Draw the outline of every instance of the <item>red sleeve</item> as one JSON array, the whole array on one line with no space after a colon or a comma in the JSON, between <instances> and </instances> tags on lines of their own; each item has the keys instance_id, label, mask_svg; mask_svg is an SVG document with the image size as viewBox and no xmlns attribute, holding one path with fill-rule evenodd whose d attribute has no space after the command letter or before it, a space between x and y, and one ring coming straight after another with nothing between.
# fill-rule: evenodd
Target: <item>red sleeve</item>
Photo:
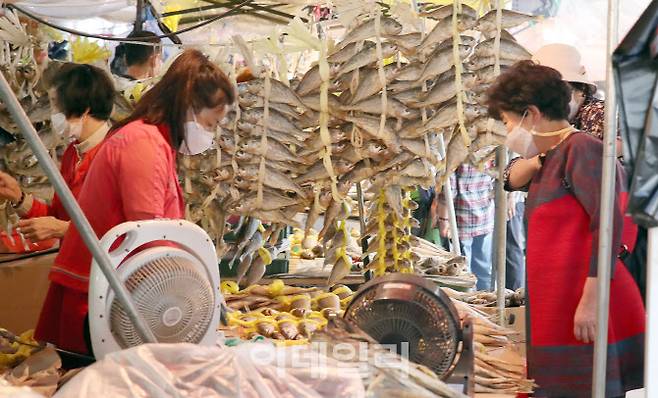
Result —
<instances>
[{"instance_id":1,"label":"red sleeve","mask_svg":"<svg viewBox=\"0 0 658 398\"><path fill-rule=\"evenodd\" d=\"M61 220L69 220L68 215L56 192L53 197L50 205L36 198L33 199L33 203L25 218L33 218L51 216ZM73 144L69 144L62 157L60 171L65 181L76 197L77 197L78 191L71 186L74 176L77 159L75 149Z\"/></svg>"},{"instance_id":2,"label":"red sleeve","mask_svg":"<svg viewBox=\"0 0 658 398\"><path fill-rule=\"evenodd\" d=\"M168 149L165 144L153 137L144 136L137 139L122 151L119 157L119 170L118 181L124 214L128 221L162 218L164 214L166 194L170 176L167 154Z\"/></svg>"},{"instance_id":3,"label":"red sleeve","mask_svg":"<svg viewBox=\"0 0 658 398\"><path fill-rule=\"evenodd\" d=\"M597 277L600 222L602 167L603 146L601 141L577 132L570 140L565 168L565 180L573 194L588 214L590 219L589 229L592 234L592 248L591 252L589 276ZM617 178L614 196L613 233L612 245L610 254L613 268L610 275L614 275L614 267L621 245L624 217L620 202L621 188L621 181Z\"/></svg>"},{"instance_id":4,"label":"red sleeve","mask_svg":"<svg viewBox=\"0 0 658 398\"><path fill-rule=\"evenodd\" d=\"M51 215L50 212L50 207L44 202L38 199L34 198L30 209L24 218L32 218L43 217Z\"/></svg>"}]
</instances>

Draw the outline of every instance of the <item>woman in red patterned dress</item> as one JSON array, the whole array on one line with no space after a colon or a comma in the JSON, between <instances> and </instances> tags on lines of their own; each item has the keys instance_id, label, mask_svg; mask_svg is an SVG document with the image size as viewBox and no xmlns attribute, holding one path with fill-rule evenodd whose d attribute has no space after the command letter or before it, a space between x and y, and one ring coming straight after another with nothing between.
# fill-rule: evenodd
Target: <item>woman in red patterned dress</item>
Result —
<instances>
[{"instance_id":1,"label":"woman in red patterned dress","mask_svg":"<svg viewBox=\"0 0 658 398\"><path fill-rule=\"evenodd\" d=\"M576 129L567 121L571 91L557 70L523 60L500 77L489 92L489 112L493 117L503 120L508 129L507 146L527 159L540 155L541 164L532 177L527 200L528 237L527 242L528 374L539 386L535 397L591 397L593 357L593 342L596 332L597 265L603 148L601 141ZM623 244L631 246L635 239L635 228L625 223L623 211L626 202L622 168L618 163L614 221L609 319L606 397L624 396L625 392L642 386L644 345L645 315L639 291L625 266L616 258Z\"/></svg>"}]
</instances>

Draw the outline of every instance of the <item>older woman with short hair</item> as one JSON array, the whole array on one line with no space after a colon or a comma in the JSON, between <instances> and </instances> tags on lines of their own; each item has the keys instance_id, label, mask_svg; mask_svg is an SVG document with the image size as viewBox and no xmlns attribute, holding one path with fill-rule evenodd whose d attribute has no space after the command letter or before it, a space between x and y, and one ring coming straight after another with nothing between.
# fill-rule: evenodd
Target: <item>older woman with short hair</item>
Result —
<instances>
[{"instance_id":1,"label":"older woman with short hair","mask_svg":"<svg viewBox=\"0 0 658 398\"><path fill-rule=\"evenodd\" d=\"M531 178L527 202L526 216L528 223L527 255L528 351L528 376L539 385L537 397L591 397L593 342L596 334L597 266L603 147L601 141L573 127L568 121L571 90L556 70L527 61L521 61L501 76L488 92L489 113L506 124L508 132L506 146L526 159L539 157L538 164ZM633 246L635 228L625 224L623 212L626 195L622 190L624 176L618 163L613 235L613 249L610 254L613 266L611 275L606 397L624 396L625 392L643 386L643 369L645 314L639 290L625 266L617 258L623 244ZM523 180L527 177L511 174L509 178Z\"/></svg>"}]
</instances>

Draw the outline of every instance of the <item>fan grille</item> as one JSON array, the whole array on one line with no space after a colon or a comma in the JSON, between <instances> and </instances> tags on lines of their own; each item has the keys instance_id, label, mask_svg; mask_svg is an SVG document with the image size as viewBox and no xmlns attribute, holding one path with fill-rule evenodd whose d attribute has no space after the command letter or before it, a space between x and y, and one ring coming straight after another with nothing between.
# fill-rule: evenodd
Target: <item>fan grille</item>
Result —
<instances>
[{"instance_id":1,"label":"fan grille","mask_svg":"<svg viewBox=\"0 0 658 398\"><path fill-rule=\"evenodd\" d=\"M137 308L160 343L173 343L182 342L199 343L205 335L213 315L214 307L214 296L212 287L207 277L199 272L190 259L172 256L155 259L141 266L128 277L125 284ZM110 312L110 324L112 333L118 344L123 348L139 345L143 342L134 327L127 313L116 297L112 302Z\"/></svg>"},{"instance_id":2,"label":"fan grille","mask_svg":"<svg viewBox=\"0 0 658 398\"><path fill-rule=\"evenodd\" d=\"M459 337L457 320L453 316L448 306L435 295L421 288L415 288L412 300L386 299L376 298L378 289L370 289L348 308L347 318L374 339L382 344L395 345L398 353L403 354L400 350L404 342L408 343L408 353L410 361L424 365L431 369L440 377L447 376L452 367L458 352Z\"/></svg>"}]
</instances>

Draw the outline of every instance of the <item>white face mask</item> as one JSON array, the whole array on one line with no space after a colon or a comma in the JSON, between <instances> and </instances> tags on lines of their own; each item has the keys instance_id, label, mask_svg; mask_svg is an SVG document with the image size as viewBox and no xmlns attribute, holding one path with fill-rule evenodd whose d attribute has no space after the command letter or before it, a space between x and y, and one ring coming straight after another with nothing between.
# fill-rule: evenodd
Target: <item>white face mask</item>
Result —
<instances>
[{"instance_id":1,"label":"white face mask","mask_svg":"<svg viewBox=\"0 0 658 398\"><path fill-rule=\"evenodd\" d=\"M510 131L506 138L505 144L509 149L518 154L525 159L529 159L539 155L540 152L534 141L533 132L528 130L522 126L523 121L527 113L526 112L517 126Z\"/></svg>"},{"instance_id":2,"label":"white face mask","mask_svg":"<svg viewBox=\"0 0 658 398\"><path fill-rule=\"evenodd\" d=\"M571 100L569 104L569 116L568 118L571 122L579 111L579 105L572 93L572 97Z\"/></svg>"},{"instance_id":3,"label":"white face mask","mask_svg":"<svg viewBox=\"0 0 658 398\"><path fill-rule=\"evenodd\" d=\"M187 121L184 126L185 134L185 139L180 145L179 152L185 155L196 155L205 152L214 146L214 132L209 131L197 122L195 114L193 114L194 121Z\"/></svg>"},{"instance_id":4,"label":"white face mask","mask_svg":"<svg viewBox=\"0 0 658 398\"><path fill-rule=\"evenodd\" d=\"M80 138L83 128L83 122L84 114L81 118L76 121L72 122L68 122L68 136L71 137L78 139Z\"/></svg>"},{"instance_id":5,"label":"white face mask","mask_svg":"<svg viewBox=\"0 0 658 398\"><path fill-rule=\"evenodd\" d=\"M51 114L51 123L52 129L55 134L62 135L64 134L68 125L66 118L64 114L60 112Z\"/></svg>"}]
</instances>

